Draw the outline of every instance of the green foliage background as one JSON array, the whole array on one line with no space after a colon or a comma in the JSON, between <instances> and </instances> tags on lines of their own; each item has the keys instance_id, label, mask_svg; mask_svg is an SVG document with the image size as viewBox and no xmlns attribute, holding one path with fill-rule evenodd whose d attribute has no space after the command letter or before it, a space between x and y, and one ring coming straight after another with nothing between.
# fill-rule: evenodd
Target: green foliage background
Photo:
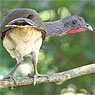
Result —
<instances>
[{"instance_id":1,"label":"green foliage background","mask_svg":"<svg viewBox=\"0 0 95 95\"><path fill-rule=\"evenodd\" d=\"M95 44L94 39L94 32L86 31L87 32L82 32L74 34L63 35L61 36L49 37L44 41L42 46L40 50L39 58L38 69L39 73L51 73L60 72L74 68L85 65L93 63L95 61L94 50L95 49L94 44ZM0 0L0 20L2 20L2 18L7 10L18 8L28 8L35 9L39 14L44 21L52 21L60 19L65 17L69 15L78 15L83 17L86 21L88 23L95 29L95 1L93 0ZM0 89L0 95L48 95L64 95L67 93L75 93L77 94L75 95L79 95L79 94L76 93L81 93L80 95L89 95L89 94L94 95L95 91L95 79L94 81L95 75L93 74L89 74L91 75L87 75L79 77L66 81L62 83L45 83L34 86L32 85L17 87L12 90L13 89L9 88ZM16 62L14 59L12 59L8 53L4 48L2 44L2 41L0 41L0 76L3 77L9 73L14 66ZM25 62L22 64L28 64L28 68L30 65L31 71L33 74L33 69L32 64L30 58L26 57L25 58ZM23 70L22 70L19 68L16 73L16 76L27 76L22 72L26 72ZM74 95L72 94L67 94L70 95Z\"/></svg>"}]
</instances>

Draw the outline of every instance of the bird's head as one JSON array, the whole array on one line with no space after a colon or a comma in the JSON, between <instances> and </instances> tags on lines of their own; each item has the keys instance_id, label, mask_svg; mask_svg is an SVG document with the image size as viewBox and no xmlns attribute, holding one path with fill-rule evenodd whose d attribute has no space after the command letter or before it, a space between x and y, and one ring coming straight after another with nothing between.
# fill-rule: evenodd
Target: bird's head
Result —
<instances>
[{"instance_id":1,"label":"bird's head","mask_svg":"<svg viewBox=\"0 0 95 95\"><path fill-rule=\"evenodd\" d=\"M75 33L87 30L87 29L91 31L93 31L93 28L88 24L87 24L83 18L78 16L69 16L65 18L66 19L61 20L63 24L64 21L64 26L65 30L68 30L64 33Z\"/></svg>"}]
</instances>

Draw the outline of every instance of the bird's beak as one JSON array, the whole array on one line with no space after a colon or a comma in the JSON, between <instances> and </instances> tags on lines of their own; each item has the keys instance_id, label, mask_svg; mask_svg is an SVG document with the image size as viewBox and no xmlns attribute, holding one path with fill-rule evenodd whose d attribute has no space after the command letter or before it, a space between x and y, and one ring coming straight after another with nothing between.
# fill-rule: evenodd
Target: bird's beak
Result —
<instances>
[{"instance_id":1,"label":"bird's beak","mask_svg":"<svg viewBox=\"0 0 95 95\"><path fill-rule=\"evenodd\" d=\"M8 23L5 27L9 27L16 24L13 23L17 22L22 21L26 22L30 25L36 28L37 28L37 26L32 20L25 18L17 18L13 20Z\"/></svg>"},{"instance_id":2,"label":"bird's beak","mask_svg":"<svg viewBox=\"0 0 95 95\"><path fill-rule=\"evenodd\" d=\"M91 31L93 31L92 25L91 27L90 25L86 23L82 25L82 28L85 28Z\"/></svg>"}]
</instances>

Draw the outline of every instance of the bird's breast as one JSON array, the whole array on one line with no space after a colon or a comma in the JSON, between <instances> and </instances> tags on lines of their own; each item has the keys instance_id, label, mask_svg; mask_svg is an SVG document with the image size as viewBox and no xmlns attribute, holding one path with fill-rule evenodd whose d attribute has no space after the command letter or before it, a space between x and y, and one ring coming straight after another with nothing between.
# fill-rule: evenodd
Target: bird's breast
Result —
<instances>
[{"instance_id":1,"label":"bird's breast","mask_svg":"<svg viewBox=\"0 0 95 95\"><path fill-rule=\"evenodd\" d=\"M12 48L15 48L18 52L19 50L20 54L24 56L29 54L39 49L40 49L42 42L42 35L40 31L32 27L23 27L25 26L21 27L14 28L7 32L6 36L4 37L4 41L3 42L4 46L13 58L14 56L11 52Z\"/></svg>"}]
</instances>

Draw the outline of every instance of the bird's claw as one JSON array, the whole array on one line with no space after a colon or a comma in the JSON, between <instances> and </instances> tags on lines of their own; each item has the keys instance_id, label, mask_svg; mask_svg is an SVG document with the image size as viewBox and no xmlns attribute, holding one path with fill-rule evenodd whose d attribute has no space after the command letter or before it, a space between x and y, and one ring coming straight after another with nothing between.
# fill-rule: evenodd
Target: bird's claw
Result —
<instances>
[{"instance_id":1,"label":"bird's claw","mask_svg":"<svg viewBox=\"0 0 95 95\"><path fill-rule=\"evenodd\" d=\"M50 78L48 74L37 74L31 75L33 74L28 74L28 77L33 77L33 85L35 86L37 82L37 77L47 77L48 81Z\"/></svg>"},{"instance_id":2,"label":"bird's claw","mask_svg":"<svg viewBox=\"0 0 95 95\"><path fill-rule=\"evenodd\" d=\"M11 79L14 81L15 85L18 85L18 83L16 79L13 75L10 74L6 76L2 79L4 80Z\"/></svg>"}]
</instances>

